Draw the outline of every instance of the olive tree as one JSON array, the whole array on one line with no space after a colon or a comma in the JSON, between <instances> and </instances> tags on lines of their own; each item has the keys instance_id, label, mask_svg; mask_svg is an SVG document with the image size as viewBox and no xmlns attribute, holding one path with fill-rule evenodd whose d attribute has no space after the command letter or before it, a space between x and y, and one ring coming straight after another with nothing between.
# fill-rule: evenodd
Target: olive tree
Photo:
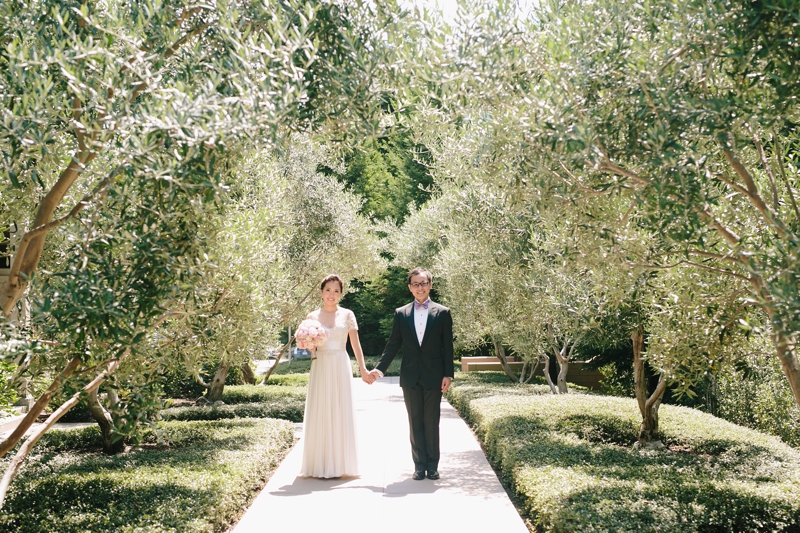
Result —
<instances>
[{"instance_id":1,"label":"olive tree","mask_svg":"<svg viewBox=\"0 0 800 533\"><path fill-rule=\"evenodd\" d=\"M764 316L785 375L800 404L800 370L796 345L800 314L798 241L797 131L799 11L796 2L754 3L742 0L707 2L688 0L627 3L610 1L542 2L526 22L486 13L458 34L433 40L429 77L438 82L420 122L480 123L489 136L484 144L498 172L481 176L528 200L550 195L581 206L617 198L622 206L614 216L593 224L606 240L605 251L625 268L661 273L659 277L695 278L683 269L703 271L704 286L680 285L693 293L690 307L715 309L723 301L730 314L715 331L725 337L740 328L753 328ZM649 349L664 369L681 367L681 360L697 357L697 370L705 366L704 350L681 349L682 331L696 326L695 313L683 314L682 306L664 306L657 326L674 328L656 343L645 343L645 332L638 338L645 358ZM664 297L656 290L652 302Z\"/></svg>"},{"instance_id":2,"label":"olive tree","mask_svg":"<svg viewBox=\"0 0 800 533\"><path fill-rule=\"evenodd\" d=\"M92 392L131 355L137 356L151 331L187 310L190 288L205 275L209 220L221 206L229 165L249 143L264 142L277 146L295 129L309 129L342 137L379 128L383 93L376 78L393 63L390 36L400 21L393 4L332 3L301 0L276 4L233 0L207 4L178 1L163 2L5 2L0 5L0 73L2 176L0 183L4 203L13 196L14 206L3 210L0 225L8 227L12 215L23 233L15 242L10 274L0 287L0 305L6 318L32 282L41 284L40 327L52 337L46 342L53 380L15 431L0 444L0 456L8 453L64 384L79 390L24 442L0 484L0 500L24 456L39 437L84 395ZM32 354L44 344L29 339L13 344L14 326L4 321L4 352ZM62 243L52 274L40 272L40 262L57 234Z\"/></svg>"},{"instance_id":3,"label":"olive tree","mask_svg":"<svg viewBox=\"0 0 800 533\"><path fill-rule=\"evenodd\" d=\"M550 157L536 157L542 166L564 181L565 190L577 197L615 193L629 201L627 222L639 224L664 238L660 252L625 258L626 262L646 268L688 266L718 274L721 287L730 287L726 296L738 310L756 305L769 319L775 351L800 404L800 367L795 343L800 325L800 297L798 279L798 220L796 168L797 136L792 127L797 117L796 99L800 85L797 68L798 8L792 1L758 5L750 2L645 2L643 6L612 2L547 4L531 30L537 37L535 46L526 49L539 61L539 83L530 91L534 106L523 103L515 111L526 119L526 139Z\"/></svg>"},{"instance_id":4,"label":"olive tree","mask_svg":"<svg viewBox=\"0 0 800 533\"><path fill-rule=\"evenodd\" d=\"M255 354L260 356L276 343L281 330L299 321L316 301L314 297L320 279L335 272L345 279L373 277L384 264L379 254L379 241L368 220L358 213L363 200L345 190L334 178L316 172L320 166L337 167L334 152L306 138L294 136L281 155L267 149L253 152L233 170L235 184L229 193L228 212L209 257L219 267L197 290L203 294L202 312L193 314L171 326L172 335L179 334L185 339L172 349L188 362L198 380L207 390L205 398L210 401L220 401L228 369L234 365L246 364ZM198 372L210 354L218 364L212 379L207 382Z\"/></svg>"}]
</instances>

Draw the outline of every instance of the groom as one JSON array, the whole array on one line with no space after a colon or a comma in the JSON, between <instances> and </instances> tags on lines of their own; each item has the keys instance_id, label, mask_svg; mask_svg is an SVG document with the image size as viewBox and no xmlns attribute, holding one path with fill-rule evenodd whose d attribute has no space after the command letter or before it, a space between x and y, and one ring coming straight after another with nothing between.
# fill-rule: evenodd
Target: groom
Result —
<instances>
[{"instance_id":1,"label":"groom","mask_svg":"<svg viewBox=\"0 0 800 533\"><path fill-rule=\"evenodd\" d=\"M412 479L417 480L427 479L438 480L440 406L442 394L449 389L454 375L452 318L449 309L431 301L429 295L432 285L432 277L429 271L423 268L416 268L408 274L408 287L416 301L395 310L392 333L379 361L372 373L382 378L402 346L403 351L400 373L400 382L409 419L411 448L415 469Z\"/></svg>"}]
</instances>

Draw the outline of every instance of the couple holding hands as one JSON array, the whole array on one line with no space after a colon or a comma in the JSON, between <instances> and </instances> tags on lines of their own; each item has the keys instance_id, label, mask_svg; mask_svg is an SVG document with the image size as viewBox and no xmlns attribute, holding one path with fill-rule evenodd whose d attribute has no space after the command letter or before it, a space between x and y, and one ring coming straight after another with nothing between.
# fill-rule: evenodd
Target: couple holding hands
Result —
<instances>
[{"instance_id":1,"label":"couple holding hands","mask_svg":"<svg viewBox=\"0 0 800 533\"><path fill-rule=\"evenodd\" d=\"M400 382L409 420L411 448L414 465L413 480L438 479L440 405L442 394L448 390L454 377L452 318L449 309L430 300L429 295L432 285L432 276L425 268L414 268L408 275L408 287L415 301L396 309L391 335L378 363L372 371L367 370L359 340L357 323L353 312L338 306L343 290L342 279L332 274L321 282L322 307L309 314L308 318L316 320L327 330L328 339L316 352L310 373L304 420L304 451L300 476L327 478L359 475L354 406L352 392L352 372L346 346L349 337L364 382L371 384L382 376L402 347Z\"/></svg>"}]
</instances>

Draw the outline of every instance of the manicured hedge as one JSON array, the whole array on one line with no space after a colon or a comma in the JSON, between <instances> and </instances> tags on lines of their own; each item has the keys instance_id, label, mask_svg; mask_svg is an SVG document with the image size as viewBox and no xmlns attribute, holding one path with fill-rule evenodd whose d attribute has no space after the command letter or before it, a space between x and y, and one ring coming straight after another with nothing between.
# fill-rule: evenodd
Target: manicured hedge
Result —
<instances>
[{"instance_id":1,"label":"manicured hedge","mask_svg":"<svg viewBox=\"0 0 800 533\"><path fill-rule=\"evenodd\" d=\"M190 406L170 408L160 411L162 420L217 420L239 418L273 418L282 419L294 422L302 422L304 411L304 399L285 396L278 401L269 402L239 403L230 405L208 406Z\"/></svg>"},{"instance_id":2,"label":"manicured hedge","mask_svg":"<svg viewBox=\"0 0 800 533\"><path fill-rule=\"evenodd\" d=\"M269 386L292 386L296 387L298 386L303 387L307 386L308 382L309 374L277 374L273 373L264 385Z\"/></svg>"},{"instance_id":3,"label":"manicured hedge","mask_svg":"<svg viewBox=\"0 0 800 533\"><path fill-rule=\"evenodd\" d=\"M663 405L660 410L660 426L668 451L657 452L633 450L640 418L633 399L576 393L554 397L544 387L480 382L488 378L458 374L455 386L446 397L472 424L493 463L499 468L505 481L517 492L537 531L548 532L657 532L800 531L800 452L773 438L689 408Z\"/></svg>"},{"instance_id":4,"label":"manicured hedge","mask_svg":"<svg viewBox=\"0 0 800 533\"><path fill-rule=\"evenodd\" d=\"M93 422L88 426L66 430L56 429L52 429L45 433L37 443L34 449L35 453L41 453L46 452L55 453L74 450L92 450L97 451L102 449L102 438L99 426Z\"/></svg>"},{"instance_id":5,"label":"manicured hedge","mask_svg":"<svg viewBox=\"0 0 800 533\"><path fill-rule=\"evenodd\" d=\"M159 432L150 432L146 439L151 445L114 456L75 452L55 454L45 452L31 458L13 483L0 517L0 533L105 533L109 532L166 533L201 533L224 532L243 512L294 443L294 425L287 421L264 419L238 419L233 421L161 423ZM154 443L170 441L167 447Z\"/></svg>"},{"instance_id":6,"label":"manicured hedge","mask_svg":"<svg viewBox=\"0 0 800 533\"><path fill-rule=\"evenodd\" d=\"M223 391L222 400L225 404L260 403L273 403L277 404L287 401L299 400L304 402L306 394L306 387L288 385L279 387L262 385L238 385L234 386L226 386Z\"/></svg>"},{"instance_id":7,"label":"manicured hedge","mask_svg":"<svg viewBox=\"0 0 800 533\"><path fill-rule=\"evenodd\" d=\"M189 406L175 407L160 411L162 420L215 420L237 418L277 418L297 422L302 422L304 410L306 393L306 386L287 385L281 386L248 385L226 386L223 392L222 405Z\"/></svg>"}]
</instances>

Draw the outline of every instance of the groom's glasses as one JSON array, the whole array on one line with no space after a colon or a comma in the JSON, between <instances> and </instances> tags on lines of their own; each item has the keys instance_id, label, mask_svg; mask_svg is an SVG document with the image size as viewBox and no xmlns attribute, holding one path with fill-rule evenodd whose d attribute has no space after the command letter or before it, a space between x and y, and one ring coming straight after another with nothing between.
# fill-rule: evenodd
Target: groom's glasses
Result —
<instances>
[{"instance_id":1,"label":"groom's glasses","mask_svg":"<svg viewBox=\"0 0 800 533\"><path fill-rule=\"evenodd\" d=\"M412 283L409 285L415 289L422 288L428 287L426 286L430 285L430 282L427 281L425 282Z\"/></svg>"}]
</instances>

